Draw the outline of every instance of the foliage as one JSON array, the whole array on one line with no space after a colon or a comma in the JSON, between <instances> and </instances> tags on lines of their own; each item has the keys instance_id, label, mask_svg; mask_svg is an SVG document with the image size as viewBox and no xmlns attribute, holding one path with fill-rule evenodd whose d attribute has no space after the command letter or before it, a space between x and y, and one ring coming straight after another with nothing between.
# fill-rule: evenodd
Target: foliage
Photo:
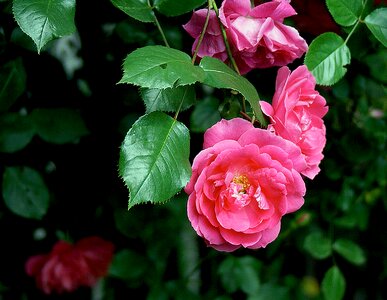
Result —
<instances>
[{"instance_id":1,"label":"foliage","mask_svg":"<svg viewBox=\"0 0 387 300\"><path fill-rule=\"evenodd\" d=\"M24 271L24 264L29 256L45 252L60 238L67 237L75 240L88 235L100 235L116 244L116 252L108 276L91 289L82 288L69 295L52 295L46 299L125 299L133 293L142 299L381 299L387 297L384 289L387 278L387 244L382 234L387 229L386 116L387 112L386 73L386 6L375 1L326 0L327 13L340 28L340 32L325 32L318 36L303 34L310 47L306 55L290 64L291 70L304 63L315 77L320 94L327 100L329 111L325 119L327 139L320 175L308 182L304 205L297 213L284 217L279 238L264 249L252 250L241 249L233 253L218 252L204 245L188 223L186 209L187 197L183 190L190 178L192 158L202 149L204 131L222 118L230 119L241 115L264 128L268 123L258 104L259 99L270 100L274 95L276 68L256 69L241 77L231 66L211 57L204 57L198 64L191 56L192 40L182 28L194 10L220 5L222 1L124 0L98 1L92 5L85 1L65 0L46 1L0 0L0 174L2 190L0 205L0 233L3 239L0 279L0 299L41 299L42 295Z\"/></svg>"}]
</instances>

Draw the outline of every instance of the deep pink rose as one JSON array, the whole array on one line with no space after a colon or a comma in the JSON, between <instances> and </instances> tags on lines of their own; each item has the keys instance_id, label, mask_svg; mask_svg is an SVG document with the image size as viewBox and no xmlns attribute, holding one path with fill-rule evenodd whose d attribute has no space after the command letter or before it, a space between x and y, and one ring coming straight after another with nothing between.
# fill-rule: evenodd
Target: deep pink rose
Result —
<instances>
[{"instance_id":1,"label":"deep pink rose","mask_svg":"<svg viewBox=\"0 0 387 300\"><path fill-rule=\"evenodd\" d=\"M88 237L80 240L74 245L64 241L58 241L53 247L52 251L48 254L35 255L29 258L26 263L25 268L28 275L34 277L37 285L45 294L68 292L72 292L81 286L93 286L99 278L103 277L107 274L108 268L113 257L114 245L110 242L97 237Z\"/></svg>"},{"instance_id":2,"label":"deep pink rose","mask_svg":"<svg viewBox=\"0 0 387 300\"><path fill-rule=\"evenodd\" d=\"M256 68L266 68L274 66L283 66L292 62L297 58L301 57L308 49L308 45L295 28L283 24L284 18L297 14L288 1L282 0L276 0L259 5L251 9L250 0L224 0L219 11L219 16L226 29L227 36L233 50L233 55L242 74Z\"/></svg>"},{"instance_id":3,"label":"deep pink rose","mask_svg":"<svg viewBox=\"0 0 387 300\"><path fill-rule=\"evenodd\" d=\"M268 129L275 131L276 134L286 139L291 141L299 146L307 162L307 168L300 173L312 179L320 172L319 164L323 158L322 152L326 142L326 129L322 118L327 113L328 109L325 99L315 90L315 79L304 64L291 72L288 67L280 68L277 75L275 93L271 105L264 101L260 102L263 112L270 117L271 123Z\"/></svg>"},{"instance_id":4,"label":"deep pink rose","mask_svg":"<svg viewBox=\"0 0 387 300\"><path fill-rule=\"evenodd\" d=\"M303 205L303 197L305 193L305 185L298 171L304 169L306 164L299 148L294 144L266 130L256 128L249 122L240 118L228 120L222 120L206 131L204 138L204 149L194 159L192 169L192 176L185 190L189 196L187 208L189 220L199 236L203 237L207 245L221 251L232 251L242 247L255 249L264 247L278 236L280 230L281 218L284 214L296 211Z\"/></svg>"},{"instance_id":5,"label":"deep pink rose","mask_svg":"<svg viewBox=\"0 0 387 300\"><path fill-rule=\"evenodd\" d=\"M197 55L199 58L203 58L204 56L208 56L217 58L223 61L227 61L227 54L225 44L222 35L219 23L216 16L215 12L211 10L207 29L200 46ZM206 17L208 10L206 9L199 9L201 10L194 11L192 16L188 23L182 26L195 40L191 50L193 54L197 46L200 35L204 27Z\"/></svg>"}]
</instances>

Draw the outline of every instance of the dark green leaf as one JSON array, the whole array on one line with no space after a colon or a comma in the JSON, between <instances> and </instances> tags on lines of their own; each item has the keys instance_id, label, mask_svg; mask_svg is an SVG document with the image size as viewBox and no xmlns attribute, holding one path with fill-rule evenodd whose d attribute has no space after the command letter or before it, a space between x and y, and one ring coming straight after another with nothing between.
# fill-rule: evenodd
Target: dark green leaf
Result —
<instances>
[{"instance_id":1,"label":"dark green leaf","mask_svg":"<svg viewBox=\"0 0 387 300\"><path fill-rule=\"evenodd\" d=\"M339 239L334 242L332 246L334 250L350 262L356 265L361 265L365 263L366 259L363 249L355 243L349 240L345 239Z\"/></svg>"},{"instance_id":2,"label":"dark green leaf","mask_svg":"<svg viewBox=\"0 0 387 300\"><path fill-rule=\"evenodd\" d=\"M259 96L254 86L244 77L238 74L231 69L225 64L221 61L215 58L209 57L205 57L200 61L200 66L205 72L205 78L203 83L216 88L225 88L232 89L237 91L244 96L251 106L253 110L255 115L260 123L264 126L266 125L266 122L258 103L259 103Z\"/></svg>"},{"instance_id":3,"label":"dark green leaf","mask_svg":"<svg viewBox=\"0 0 387 300\"><path fill-rule=\"evenodd\" d=\"M8 109L17 99L25 90L26 79L26 75L21 59L10 61L0 68L0 112L8 111Z\"/></svg>"},{"instance_id":4,"label":"dark green leaf","mask_svg":"<svg viewBox=\"0 0 387 300\"><path fill-rule=\"evenodd\" d=\"M40 174L36 171L28 167L10 167L6 168L3 176L2 189L3 198L7 207L14 213L25 218L40 219L46 214L49 204L49 192Z\"/></svg>"},{"instance_id":5,"label":"dark green leaf","mask_svg":"<svg viewBox=\"0 0 387 300\"><path fill-rule=\"evenodd\" d=\"M36 109L32 111L30 117L36 129L37 134L44 140L50 143L61 144L75 142L80 138L88 134L89 132L80 114L74 110L63 108L56 109Z\"/></svg>"},{"instance_id":6,"label":"dark green leaf","mask_svg":"<svg viewBox=\"0 0 387 300\"><path fill-rule=\"evenodd\" d=\"M326 300L338 300L343 299L344 293L345 295L345 290L346 284L345 279L341 272L337 266L333 266L325 273L321 286L323 295Z\"/></svg>"},{"instance_id":7,"label":"dark green leaf","mask_svg":"<svg viewBox=\"0 0 387 300\"><path fill-rule=\"evenodd\" d=\"M200 6L206 2L205 0L186 0L182 1L170 0L155 0L154 5L158 11L167 16L177 16L191 11Z\"/></svg>"},{"instance_id":8,"label":"dark green leaf","mask_svg":"<svg viewBox=\"0 0 387 300\"><path fill-rule=\"evenodd\" d=\"M247 295L252 295L256 294L259 290L260 284L259 275L259 271L261 266L260 262L256 259L250 256L244 256L239 258L231 256L223 261L219 267L218 271L224 288L230 293L236 292L238 290L243 290Z\"/></svg>"},{"instance_id":9,"label":"dark green leaf","mask_svg":"<svg viewBox=\"0 0 387 300\"><path fill-rule=\"evenodd\" d=\"M365 61L370 69L371 75L376 79L385 84L387 84L387 50L385 47L384 49L380 49L377 53L368 55L365 59Z\"/></svg>"},{"instance_id":10,"label":"dark green leaf","mask_svg":"<svg viewBox=\"0 0 387 300\"><path fill-rule=\"evenodd\" d=\"M76 29L74 24L75 10L75 0L36 0L32 1L28 0L13 0L13 14L18 24L23 31L32 38L36 45L39 53L46 43L56 38L74 33Z\"/></svg>"},{"instance_id":11,"label":"dark green leaf","mask_svg":"<svg viewBox=\"0 0 387 300\"><path fill-rule=\"evenodd\" d=\"M146 22L153 22L154 20L154 14L151 7L148 5L148 1L146 0L111 0L114 6L118 8L124 12L131 17L139 21Z\"/></svg>"},{"instance_id":12,"label":"dark green leaf","mask_svg":"<svg viewBox=\"0 0 387 300\"><path fill-rule=\"evenodd\" d=\"M148 266L146 261L144 257L137 253L129 249L125 249L120 251L121 252L116 253L111 264L109 268L109 275L115 277L119 278L123 280L128 280L126 281L135 280L140 281Z\"/></svg>"},{"instance_id":13,"label":"dark green leaf","mask_svg":"<svg viewBox=\"0 0 387 300\"><path fill-rule=\"evenodd\" d=\"M320 232L313 232L308 235L305 239L304 244L304 249L309 253L315 258L318 259L324 259L331 255L332 250L331 241L331 240L326 237Z\"/></svg>"},{"instance_id":14,"label":"dark green leaf","mask_svg":"<svg viewBox=\"0 0 387 300\"><path fill-rule=\"evenodd\" d=\"M154 111L158 111L175 112L179 110L182 111L187 109L193 105L196 99L196 95L194 86L190 85L191 86L183 86L175 88L161 89L151 89L145 88L141 89L141 95L144 102L146 106L146 114Z\"/></svg>"},{"instance_id":15,"label":"dark green leaf","mask_svg":"<svg viewBox=\"0 0 387 300\"><path fill-rule=\"evenodd\" d=\"M191 174L191 167L189 161L189 133L187 128L183 124L163 113L159 112L153 112L140 118L132 127L129 131L121 147L119 167L119 172L126 184L130 193L129 208L136 204L149 202L156 203L164 202L173 196L186 185L190 178Z\"/></svg>"},{"instance_id":16,"label":"dark green leaf","mask_svg":"<svg viewBox=\"0 0 387 300\"><path fill-rule=\"evenodd\" d=\"M326 33L322 34L313 40L305 57L305 63L315 78L317 83L321 85L333 85L344 76L347 70L343 66L349 64L351 57L349 48L346 45L341 37L331 31Z\"/></svg>"},{"instance_id":17,"label":"dark green leaf","mask_svg":"<svg viewBox=\"0 0 387 300\"><path fill-rule=\"evenodd\" d=\"M199 102L196 105L190 117L190 129L194 132L203 132L205 131L217 122L220 121L221 117L218 109L219 107L219 100L215 98L209 97Z\"/></svg>"},{"instance_id":18,"label":"dark green leaf","mask_svg":"<svg viewBox=\"0 0 387 300\"><path fill-rule=\"evenodd\" d=\"M34 128L29 119L26 117L16 113L10 113L0 116L0 152L4 152L11 153L23 149L32 139L35 133Z\"/></svg>"},{"instance_id":19,"label":"dark green leaf","mask_svg":"<svg viewBox=\"0 0 387 300\"><path fill-rule=\"evenodd\" d=\"M192 64L191 59L187 54L178 50L156 45L158 46L148 46L139 48L128 55L124 61L123 70L123 76L119 83L127 83L137 85L142 87L162 89L175 87L192 84L198 81L201 82L204 78L204 73L202 69Z\"/></svg>"},{"instance_id":20,"label":"dark green leaf","mask_svg":"<svg viewBox=\"0 0 387 300\"><path fill-rule=\"evenodd\" d=\"M384 8L380 8L375 10L368 15L364 20L365 23L369 29L378 40L386 47L387 47L387 9L385 6Z\"/></svg>"},{"instance_id":21,"label":"dark green leaf","mask_svg":"<svg viewBox=\"0 0 387 300\"><path fill-rule=\"evenodd\" d=\"M349 26L353 25L357 21L360 16L362 9L362 0L326 0L327 6L335 21L339 24L343 26Z\"/></svg>"}]
</instances>

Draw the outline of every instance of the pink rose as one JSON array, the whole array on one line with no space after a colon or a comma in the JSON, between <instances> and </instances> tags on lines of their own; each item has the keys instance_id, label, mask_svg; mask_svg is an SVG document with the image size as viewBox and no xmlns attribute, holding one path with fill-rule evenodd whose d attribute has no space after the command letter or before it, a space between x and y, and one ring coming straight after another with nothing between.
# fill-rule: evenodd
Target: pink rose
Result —
<instances>
[{"instance_id":1,"label":"pink rose","mask_svg":"<svg viewBox=\"0 0 387 300\"><path fill-rule=\"evenodd\" d=\"M279 69L277 76L275 93L271 105L264 101L260 102L263 112L270 117L271 123L268 129L273 131L278 135L294 143L299 146L307 162L307 168L300 173L312 179L320 172L319 164L323 158L322 151L326 142L326 129L322 118L327 113L328 109L325 99L315 90L315 79L305 65L300 66L291 73L288 67L283 67Z\"/></svg>"},{"instance_id":2,"label":"pink rose","mask_svg":"<svg viewBox=\"0 0 387 300\"><path fill-rule=\"evenodd\" d=\"M96 283L98 279L106 275L113 256L114 246L111 242L102 239L98 237L88 237L79 241L74 245L64 241L58 241L53 247L52 251L48 254L35 255L28 259L25 266L26 272L29 276L35 277L37 286L46 294L67 292L72 292L81 286L92 286Z\"/></svg>"},{"instance_id":3,"label":"pink rose","mask_svg":"<svg viewBox=\"0 0 387 300\"><path fill-rule=\"evenodd\" d=\"M227 61L227 54L219 23L216 16L215 12L211 10L207 29L200 46L197 55L199 58L203 58L204 56L208 56L217 58L223 61ZM192 47L192 53L194 53L201 33L204 27L206 17L208 10L206 9L201 9L194 12L191 18L187 24L183 25L183 28L195 39L194 43Z\"/></svg>"},{"instance_id":4,"label":"pink rose","mask_svg":"<svg viewBox=\"0 0 387 300\"><path fill-rule=\"evenodd\" d=\"M225 0L222 5L219 11L219 16L226 29L227 36L233 50L233 54L242 74L256 68L266 68L274 66L284 66L302 56L308 50L308 45L295 28L283 24L284 18L297 14L288 1L282 0L276 0L262 4L251 9L250 0Z\"/></svg>"},{"instance_id":5,"label":"pink rose","mask_svg":"<svg viewBox=\"0 0 387 300\"><path fill-rule=\"evenodd\" d=\"M194 159L192 169L192 176L185 190L189 196L187 208L189 220L199 236L203 237L207 245L221 251L232 251L242 247L255 249L264 247L278 236L280 229L281 218L284 214L296 211L303 205L303 197L305 193L305 185L298 171L304 169L306 165L299 148L292 143L266 130L256 128L249 122L239 118L228 120L222 120L209 129L204 136L204 149Z\"/></svg>"}]
</instances>

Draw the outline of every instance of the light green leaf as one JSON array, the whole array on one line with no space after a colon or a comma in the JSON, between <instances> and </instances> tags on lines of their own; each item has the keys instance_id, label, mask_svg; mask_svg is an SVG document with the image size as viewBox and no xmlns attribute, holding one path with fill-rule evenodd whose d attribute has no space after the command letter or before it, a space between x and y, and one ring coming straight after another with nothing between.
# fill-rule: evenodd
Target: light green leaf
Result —
<instances>
[{"instance_id":1,"label":"light green leaf","mask_svg":"<svg viewBox=\"0 0 387 300\"><path fill-rule=\"evenodd\" d=\"M182 1L170 0L155 0L154 5L158 11L167 16L177 16L192 11L206 2L206 0L186 0Z\"/></svg>"},{"instance_id":2,"label":"light green leaf","mask_svg":"<svg viewBox=\"0 0 387 300\"><path fill-rule=\"evenodd\" d=\"M154 14L151 7L148 5L148 1L146 0L111 0L112 4L116 7L124 12L131 17L139 21L146 22L153 22L154 20Z\"/></svg>"},{"instance_id":3,"label":"light green leaf","mask_svg":"<svg viewBox=\"0 0 387 300\"><path fill-rule=\"evenodd\" d=\"M36 129L36 133L44 140L49 143L60 144L75 142L80 138L88 134L89 132L81 116L77 111L65 108L59 108L55 109L36 109L31 112L30 117Z\"/></svg>"},{"instance_id":4,"label":"light green leaf","mask_svg":"<svg viewBox=\"0 0 387 300\"><path fill-rule=\"evenodd\" d=\"M387 47L387 8L383 7L375 10L368 15L364 20L365 23L368 28L379 41L386 47Z\"/></svg>"},{"instance_id":5,"label":"light green leaf","mask_svg":"<svg viewBox=\"0 0 387 300\"><path fill-rule=\"evenodd\" d=\"M191 85L187 86L181 86L176 88L160 89L151 89L145 88L141 89L141 96L146 106L146 114L155 111L175 112L179 110L182 111L187 109L193 105L196 99L195 87Z\"/></svg>"},{"instance_id":6,"label":"light green leaf","mask_svg":"<svg viewBox=\"0 0 387 300\"><path fill-rule=\"evenodd\" d=\"M332 266L325 274L321 285L323 296L324 294L324 299L329 300L340 300L344 298L346 284L345 279L341 272L337 266Z\"/></svg>"},{"instance_id":7,"label":"light green leaf","mask_svg":"<svg viewBox=\"0 0 387 300\"><path fill-rule=\"evenodd\" d=\"M121 147L119 165L119 172L130 192L130 196L128 209L137 204L146 202L157 203L165 202L173 196L187 184L191 175L191 167L189 161L189 130L181 123L162 112L153 112L140 118L132 127L127 134Z\"/></svg>"},{"instance_id":8,"label":"light green leaf","mask_svg":"<svg viewBox=\"0 0 387 300\"><path fill-rule=\"evenodd\" d=\"M329 32L322 34L313 40L305 57L305 63L309 70L314 76L318 84L323 85L333 85L343 77L347 70L343 66L349 64L351 57L349 49L342 38L333 32Z\"/></svg>"},{"instance_id":9,"label":"light green leaf","mask_svg":"<svg viewBox=\"0 0 387 300\"><path fill-rule=\"evenodd\" d=\"M346 26L350 26L354 24L359 18L361 14L362 10L362 0L326 0L327 7L334 19L339 25Z\"/></svg>"},{"instance_id":10,"label":"light green leaf","mask_svg":"<svg viewBox=\"0 0 387 300\"><path fill-rule=\"evenodd\" d=\"M202 100L196 104L194 109L190 117L190 129L194 132L204 132L213 125L217 122L221 120L221 116L219 110L219 100L215 98L210 97Z\"/></svg>"},{"instance_id":11,"label":"light green leaf","mask_svg":"<svg viewBox=\"0 0 387 300\"><path fill-rule=\"evenodd\" d=\"M315 258L318 259L324 259L331 255L332 251L331 240L323 235L321 232L313 232L308 235L305 239L303 248Z\"/></svg>"},{"instance_id":12,"label":"light green leaf","mask_svg":"<svg viewBox=\"0 0 387 300\"><path fill-rule=\"evenodd\" d=\"M244 77L238 74L231 69L225 64L221 61L215 58L209 57L203 57L200 63L200 67L205 71L205 78L203 83L216 88L226 88L235 90L242 94L249 103L253 110L255 115L260 123L264 126L266 125L266 121L259 106L259 96L254 86Z\"/></svg>"},{"instance_id":13,"label":"light green leaf","mask_svg":"<svg viewBox=\"0 0 387 300\"><path fill-rule=\"evenodd\" d=\"M352 263L356 265L361 265L365 263L366 259L363 249L355 243L349 240L345 239L339 239L334 242L332 246L334 250L347 260Z\"/></svg>"},{"instance_id":14,"label":"light green leaf","mask_svg":"<svg viewBox=\"0 0 387 300\"><path fill-rule=\"evenodd\" d=\"M28 117L22 116L17 113L9 113L1 115L0 120L0 152L12 153L22 149L31 141L35 133L34 128Z\"/></svg>"},{"instance_id":15,"label":"light green leaf","mask_svg":"<svg viewBox=\"0 0 387 300\"><path fill-rule=\"evenodd\" d=\"M49 206L49 193L42 177L37 171L28 167L6 167L3 177L2 188L2 193L6 206L14 213L25 218L40 219L45 215Z\"/></svg>"},{"instance_id":16,"label":"light green leaf","mask_svg":"<svg viewBox=\"0 0 387 300\"><path fill-rule=\"evenodd\" d=\"M204 78L204 73L202 69L196 66L191 63L191 58L185 53L175 49L157 45L158 46L148 46L139 48L128 55L125 60L123 66L123 76L119 83L127 83L137 85L142 87L162 89L175 87L192 84L199 81L200 83Z\"/></svg>"},{"instance_id":17,"label":"light green leaf","mask_svg":"<svg viewBox=\"0 0 387 300\"><path fill-rule=\"evenodd\" d=\"M0 112L8 111L8 109L18 98L24 92L26 83L26 75L21 59L10 61L0 68Z\"/></svg>"},{"instance_id":18,"label":"light green leaf","mask_svg":"<svg viewBox=\"0 0 387 300\"><path fill-rule=\"evenodd\" d=\"M37 47L38 53L44 47L46 43L56 38L57 38L74 33L76 29L74 22L75 12L75 0L13 0L13 13L16 20L21 29L29 36L33 39Z\"/></svg>"}]
</instances>

